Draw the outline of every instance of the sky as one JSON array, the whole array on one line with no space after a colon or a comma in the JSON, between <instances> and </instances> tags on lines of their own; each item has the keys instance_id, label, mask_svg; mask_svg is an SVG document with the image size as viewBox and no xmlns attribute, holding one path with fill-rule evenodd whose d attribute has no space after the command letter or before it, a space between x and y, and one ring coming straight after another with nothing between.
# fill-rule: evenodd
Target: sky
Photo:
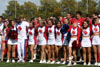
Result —
<instances>
[{"instance_id":1,"label":"sky","mask_svg":"<svg viewBox=\"0 0 100 67\"><path fill-rule=\"evenodd\" d=\"M3 12L4 13L7 8L5 7L7 6L9 1L12 1L10 0L0 0L0 14L1 16ZM16 0L21 4L25 3L23 2L31 1L35 3L35 4L39 6L40 4L40 0ZM58 0L56 1L61 1L59 0ZM79 0L78 0L76 1L81 1Z\"/></svg>"}]
</instances>

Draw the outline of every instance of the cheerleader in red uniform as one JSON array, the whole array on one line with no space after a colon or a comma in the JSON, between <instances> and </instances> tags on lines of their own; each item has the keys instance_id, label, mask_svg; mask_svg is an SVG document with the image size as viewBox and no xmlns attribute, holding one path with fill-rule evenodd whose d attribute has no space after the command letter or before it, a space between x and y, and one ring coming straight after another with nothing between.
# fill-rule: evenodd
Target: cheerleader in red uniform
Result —
<instances>
[{"instance_id":1,"label":"cheerleader in red uniform","mask_svg":"<svg viewBox=\"0 0 100 67\"><path fill-rule=\"evenodd\" d=\"M41 20L39 23L39 28L38 26L37 31L38 43L39 47L40 45L41 51L41 58L40 63L46 63L46 56L45 49L47 42L47 27L45 26L43 21Z\"/></svg>"},{"instance_id":2,"label":"cheerleader in red uniform","mask_svg":"<svg viewBox=\"0 0 100 67\"><path fill-rule=\"evenodd\" d=\"M10 55L12 50L12 62L15 63L15 59L14 61L15 55L15 51L17 43L17 37L18 37L16 25L15 26L16 22L14 21L15 20L11 21L11 27L8 28L8 32L7 36L8 40L7 45L8 43L7 48L8 48L7 55L7 61L5 62L9 63L10 61Z\"/></svg>"},{"instance_id":3,"label":"cheerleader in red uniform","mask_svg":"<svg viewBox=\"0 0 100 67\"><path fill-rule=\"evenodd\" d=\"M94 57L95 57L95 65L99 65L100 66L100 62L98 63L98 61L97 61L97 49L98 49L99 57L100 58L100 24L99 24L99 19L98 18L93 18L92 23L93 25L92 24L93 38L92 39L93 50L94 50ZM100 60L99 61L100 61Z\"/></svg>"},{"instance_id":4,"label":"cheerleader in red uniform","mask_svg":"<svg viewBox=\"0 0 100 67\"><path fill-rule=\"evenodd\" d=\"M73 66L74 65L78 64L76 63L77 59L76 53L77 49L76 47L80 46L78 45L79 43L79 41L81 30L78 26L77 23L77 21L73 21L72 27L71 25L68 31L69 33L70 31L71 37L69 44L69 61L68 65L69 67L72 63L72 49L73 50L74 62ZM74 45L73 49L72 48L72 44ZM73 43L76 41L76 44L74 44Z\"/></svg>"},{"instance_id":5,"label":"cheerleader in red uniform","mask_svg":"<svg viewBox=\"0 0 100 67\"><path fill-rule=\"evenodd\" d=\"M55 62L55 48L54 50L55 46L55 25L53 25L53 21L52 20L48 20L48 62L46 63L49 63L54 64ZM50 61L51 57L52 54L52 62Z\"/></svg>"},{"instance_id":6,"label":"cheerleader in red uniform","mask_svg":"<svg viewBox=\"0 0 100 67\"><path fill-rule=\"evenodd\" d=\"M3 40L2 44L2 48L1 61L3 62L5 51L6 46L7 42L7 31L9 22L8 21L4 21L4 25L3 32L2 40Z\"/></svg>"},{"instance_id":7,"label":"cheerleader in red uniform","mask_svg":"<svg viewBox=\"0 0 100 67\"><path fill-rule=\"evenodd\" d=\"M55 31L56 36L55 40L55 44L56 56L58 61L55 63L60 64L61 55L59 54L61 54L61 50L63 41L63 37L60 31L62 23L60 22L62 21L57 21L57 24L55 25L57 25L55 29L56 33Z\"/></svg>"},{"instance_id":8,"label":"cheerleader in red uniform","mask_svg":"<svg viewBox=\"0 0 100 67\"><path fill-rule=\"evenodd\" d=\"M28 62L32 63L33 61L34 52L34 48L36 44L36 34L35 30L34 23L30 22L29 25L30 25L28 29L28 38L29 36L28 40L28 44L30 49L31 55L31 60Z\"/></svg>"},{"instance_id":9,"label":"cheerleader in red uniform","mask_svg":"<svg viewBox=\"0 0 100 67\"><path fill-rule=\"evenodd\" d=\"M81 44L83 48L83 53L84 65L86 65L86 56L87 58L86 53L87 51L88 53L88 65L91 65L91 45L90 36L92 33L92 28L93 27L89 26L89 21L84 21L82 27L83 25L82 30L82 40Z\"/></svg>"}]
</instances>

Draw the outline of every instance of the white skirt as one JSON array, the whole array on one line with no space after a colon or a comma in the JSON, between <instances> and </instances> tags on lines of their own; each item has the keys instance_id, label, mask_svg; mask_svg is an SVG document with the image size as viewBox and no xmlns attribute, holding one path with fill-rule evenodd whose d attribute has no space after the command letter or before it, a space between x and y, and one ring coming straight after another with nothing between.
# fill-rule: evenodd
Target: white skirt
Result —
<instances>
[{"instance_id":1,"label":"white skirt","mask_svg":"<svg viewBox=\"0 0 100 67\"><path fill-rule=\"evenodd\" d=\"M35 45L35 41L33 40L29 40L28 43L28 45Z\"/></svg>"},{"instance_id":2,"label":"white skirt","mask_svg":"<svg viewBox=\"0 0 100 67\"><path fill-rule=\"evenodd\" d=\"M51 38L53 39L48 39L48 45L55 45L55 38Z\"/></svg>"},{"instance_id":3,"label":"white skirt","mask_svg":"<svg viewBox=\"0 0 100 67\"><path fill-rule=\"evenodd\" d=\"M67 41L66 36L64 36L63 45L64 46L68 46L68 39Z\"/></svg>"},{"instance_id":4,"label":"white skirt","mask_svg":"<svg viewBox=\"0 0 100 67\"><path fill-rule=\"evenodd\" d=\"M40 39L42 38L38 38L38 45L46 45L46 39L44 38Z\"/></svg>"},{"instance_id":5,"label":"white skirt","mask_svg":"<svg viewBox=\"0 0 100 67\"><path fill-rule=\"evenodd\" d=\"M81 44L82 47L91 47L91 42L89 37L85 37L87 38L83 38Z\"/></svg>"},{"instance_id":6,"label":"white skirt","mask_svg":"<svg viewBox=\"0 0 100 67\"><path fill-rule=\"evenodd\" d=\"M8 40L8 45L17 45L18 44L17 40L9 39Z\"/></svg>"},{"instance_id":7,"label":"white skirt","mask_svg":"<svg viewBox=\"0 0 100 67\"><path fill-rule=\"evenodd\" d=\"M100 37L98 36L93 36L92 43L92 45L100 45Z\"/></svg>"},{"instance_id":8,"label":"white skirt","mask_svg":"<svg viewBox=\"0 0 100 67\"><path fill-rule=\"evenodd\" d=\"M69 47L72 47L72 43L76 40L78 39L76 38L71 38L69 43Z\"/></svg>"},{"instance_id":9,"label":"white skirt","mask_svg":"<svg viewBox=\"0 0 100 67\"><path fill-rule=\"evenodd\" d=\"M58 46L62 46L62 40L57 40L56 38L55 45Z\"/></svg>"}]
</instances>

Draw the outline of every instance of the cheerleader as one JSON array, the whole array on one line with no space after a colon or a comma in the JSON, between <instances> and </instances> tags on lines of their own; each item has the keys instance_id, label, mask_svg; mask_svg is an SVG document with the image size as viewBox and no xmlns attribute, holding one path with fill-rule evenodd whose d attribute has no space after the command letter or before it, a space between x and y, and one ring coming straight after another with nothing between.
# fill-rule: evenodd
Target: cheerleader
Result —
<instances>
[{"instance_id":1,"label":"cheerleader","mask_svg":"<svg viewBox=\"0 0 100 67\"><path fill-rule=\"evenodd\" d=\"M97 50L98 48L99 57L100 59L100 36L99 38L100 34L100 28L99 19L97 18L93 18L92 22L93 26L92 24L93 37L92 42L94 53L95 60L95 64L93 65L99 65L100 67L100 61L98 64L97 57Z\"/></svg>"},{"instance_id":2,"label":"cheerleader","mask_svg":"<svg viewBox=\"0 0 100 67\"><path fill-rule=\"evenodd\" d=\"M89 21L84 21L82 27L83 25L82 30L82 40L81 44L83 48L83 53L84 65L86 65L86 52L88 52L88 65L91 65L91 45L90 36L92 32L92 29L90 25L89 27Z\"/></svg>"},{"instance_id":3,"label":"cheerleader","mask_svg":"<svg viewBox=\"0 0 100 67\"><path fill-rule=\"evenodd\" d=\"M41 25L37 28L37 32L38 42L39 47L40 45L41 51L41 58L40 63L46 63L46 56L45 49L47 42L47 28L44 24L44 22L42 20L38 23Z\"/></svg>"},{"instance_id":4,"label":"cheerleader","mask_svg":"<svg viewBox=\"0 0 100 67\"><path fill-rule=\"evenodd\" d=\"M57 21L57 24L55 25L57 25L55 29L56 32L55 33L56 36L55 41L55 46L56 56L58 61L55 63L60 64L61 55L61 51L63 39L63 37L61 33L60 34L61 24L62 26L61 21Z\"/></svg>"},{"instance_id":5,"label":"cheerleader","mask_svg":"<svg viewBox=\"0 0 100 67\"><path fill-rule=\"evenodd\" d=\"M4 21L4 25L3 32L2 41L3 39L2 44L2 49L1 58L1 62L3 62L5 50L7 42L7 31L9 22L8 21Z\"/></svg>"},{"instance_id":6,"label":"cheerleader","mask_svg":"<svg viewBox=\"0 0 100 67\"><path fill-rule=\"evenodd\" d=\"M68 53L68 43L70 39L70 37L69 33L66 31L69 29L69 25L67 24L69 24L69 20L66 18L65 17L64 24L61 29L61 32L64 38L63 39L63 44L64 56L64 60L62 64L65 64L66 62L67 57ZM68 37L69 35L69 38L66 37ZM68 39L69 39L69 40L68 41Z\"/></svg>"},{"instance_id":7,"label":"cheerleader","mask_svg":"<svg viewBox=\"0 0 100 67\"><path fill-rule=\"evenodd\" d=\"M34 52L34 48L36 44L36 40L35 31L34 23L30 22L29 25L28 32L28 36L29 40L28 38L28 44L30 49L31 55L31 60L28 62L32 63L33 61Z\"/></svg>"},{"instance_id":8,"label":"cheerleader","mask_svg":"<svg viewBox=\"0 0 100 67\"><path fill-rule=\"evenodd\" d=\"M71 25L69 29L68 32L70 32L71 35L71 38L69 43L69 63L68 64L69 67L72 63L71 61L72 61L72 51L73 51L73 56L74 56L74 64L73 65L76 65L77 64L76 61L77 61L77 56L76 55L77 48L76 47L80 46L78 45L79 44L80 32L81 32L80 28L78 27L78 25L77 25L77 21L73 21L72 27ZM72 43L74 47L73 47L73 49L72 49ZM74 42L76 42L76 44ZM74 43L74 44L73 43Z\"/></svg>"},{"instance_id":9,"label":"cheerleader","mask_svg":"<svg viewBox=\"0 0 100 67\"><path fill-rule=\"evenodd\" d=\"M15 51L17 43L17 35L18 37L17 31L17 27L15 25L16 23L13 19L11 22L11 26L12 27L8 28L8 35L7 33L8 40L7 45L8 43L7 48L8 48L7 55L7 61L5 62L9 63L10 61L10 56L12 50L12 62L15 63L15 59L14 61L15 55Z\"/></svg>"},{"instance_id":10,"label":"cheerleader","mask_svg":"<svg viewBox=\"0 0 100 67\"><path fill-rule=\"evenodd\" d=\"M55 48L54 50L55 46L55 25L53 25L53 21L52 20L48 20L48 62L46 63L49 63L54 64L55 62ZM52 54L52 62L50 61L51 57Z\"/></svg>"}]
</instances>

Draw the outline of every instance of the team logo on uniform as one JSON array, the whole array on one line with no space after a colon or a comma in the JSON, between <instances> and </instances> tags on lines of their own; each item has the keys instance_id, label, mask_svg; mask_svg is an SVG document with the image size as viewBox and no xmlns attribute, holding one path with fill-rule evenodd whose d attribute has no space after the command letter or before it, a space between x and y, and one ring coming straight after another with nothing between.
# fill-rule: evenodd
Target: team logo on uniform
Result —
<instances>
[{"instance_id":1,"label":"team logo on uniform","mask_svg":"<svg viewBox=\"0 0 100 67\"><path fill-rule=\"evenodd\" d=\"M60 32L58 30L57 34L60 35Z\"/></svg>"},{"instance_id":2,"label":"team logo on uniform","mask_svg":"<svg viewBox=\"0 0 100 67\"><path fill-rule=\"evenodd\" d=\"M30 30L29 34L32 35L32 32Z\"/></svg>"},{"instance_id":3,"label":"team logo on uniform","mask_svg":"<svg viewBox=\"0 0 100 67\"><path fill-rule=\"evenodd\" d=\"M52 33L52 30L50 28L49 33Z\"/></svg>"},{"instance_id":4,"label":"team logo on uniform","mask_svg":"<svg viewBox=\"0 0 100 67\"><path fill-rule=\"evenodd\" d=\"M20 32L22 30L21 26L19 26L18 29Z\"/></svg>"},{"instance_id":5,"label":"team logo on uniform","mask_svg":"<svg viewBox=\"0 0 100 67\"><path fill-rule=\"evenodd\" d=\"M39 32L42 33L42 30L40 28Z\"/></svg>"},{"instance_id":6,"label":"team logo on uniform","mask_svg":"<svg viewBox=\"0 0 100 67\"><path fill-rule=\"evenodd\" d=\"M82 32L86 35L87 33L87 31Z\"/></svg>"},{"instance_id":7,"label":"team logo on uniform","mask_svg":"<svg viewBox=\"0 0 100 67\"><path fill-rule=\"evenodd\" d=\"M75 34L75 31L72 31L72 34Z\"/></svg>"},{"instance_id":8,"label":"team logo on uniform","mask_svg":"<svg viewBox=\"0 0 100 67\"><path fill-rule=\"evenodd\" d=\"M94 27L94 31L97 31L99 29L95 28Z\"/></svg>"}]
</instances>

